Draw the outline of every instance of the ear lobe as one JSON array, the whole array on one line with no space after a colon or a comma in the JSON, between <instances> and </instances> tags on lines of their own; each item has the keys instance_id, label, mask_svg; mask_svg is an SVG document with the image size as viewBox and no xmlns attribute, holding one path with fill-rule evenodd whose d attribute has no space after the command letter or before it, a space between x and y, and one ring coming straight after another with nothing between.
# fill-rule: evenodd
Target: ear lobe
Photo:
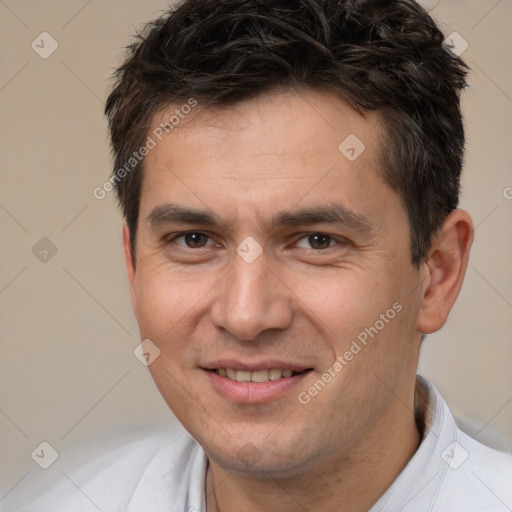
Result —
<instances>
[{"instance_id":1,"label":"ear lobe","mask_svg":"<svg viewBox=\"0 0 512 512\"><path fill-rule=\"evenodd\" d=\"M135 258L133 257L132 250L131 237L129 229L125 221L123 225L123 247L126 270L129 283L130 291L132 301L132 305L136 318L137 316L137 300L135 288L135 282L136 270L134 262Z\"/></svg>"},{"instance_id":2,"label":"ear lobe","mask_svg":"<svg viewBox=\"0 0 512 512\"><path fill-rule=\"evenodd\" d=\"M443 326L454 303L461 289L468 263L470 250L473 240L473 226L470 215L465 210L455 210L446 218L440 231L433 241L429 256L423 264L422 274L426 276L423 280L420 311L417 324L417 330L423 333L433 333Z\"/></svg>"}]
</instances>

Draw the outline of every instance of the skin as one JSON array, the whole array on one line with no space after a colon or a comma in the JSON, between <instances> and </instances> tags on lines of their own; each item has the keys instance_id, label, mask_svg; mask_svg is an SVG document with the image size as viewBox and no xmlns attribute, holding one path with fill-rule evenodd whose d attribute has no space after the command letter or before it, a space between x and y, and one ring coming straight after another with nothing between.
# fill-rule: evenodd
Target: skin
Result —
<instances>
[{"instance_id":1,"label":"skin","mask_svg":"<svg viewBox=\"0 0 512 512\"><path fill-rule=\"evenodd\" d=\"M146 156L134 266L129 231L124 227L124 247L133 304L142 339L150 338L162 352L149 368L167 404L209 455L208 503L209 511L366 511L383 494L416 450L421 438L414 422L414 392L421 333L431 333L442 327L462 285L473 234L469 214L459 209L448 215L424 262L417 266L411 263L409 222L402 200L379 175L382 128L378 113L359 114L331 91L301 91L269 94L222 109L197 110L182 121ZM271 400L259 403L238 403L217 392L203 367L222 358L240 361L280 360L312 369L297 384ZM296 395L312 387L365 328L373 325L397 302L403 309L315 396L304 406ZM364 219L366 224L315 222L303 218L301 224L272 224L278 213L325 207L341 207ZM168 203L216 215L218 223L174 221L151 213ZM337 148L348 134L356 134L367 149L352 163ZM256 240L263 252L250 264L235 249L249 236ZM152 120L155 127L175 110L175 104ZM185 237L179 235L189 231L205 234ZM332 238L310 238L315 232Z\"/></svg>"}]
</instances>

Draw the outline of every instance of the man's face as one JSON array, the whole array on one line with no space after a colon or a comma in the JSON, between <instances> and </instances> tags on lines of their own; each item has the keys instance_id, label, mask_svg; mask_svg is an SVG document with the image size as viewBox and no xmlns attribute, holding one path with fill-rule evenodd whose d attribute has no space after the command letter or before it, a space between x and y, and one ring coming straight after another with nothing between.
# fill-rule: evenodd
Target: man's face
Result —
<instances>
[{"instance_id":1,"label":"man's face","mask_svg":"<svg viewBox=\"0 0 512 512\"><path fill-rule=\"evenodd\" d=\"M419 271L411 263L408 215L398 195L379 176L382 129L377 114L360 115L331 92L267 95L226 108L193 112L179 123L146 157L137 237L136 268L129 268L133 302L142 338L152 340L161 354L150 366L152 376L171 409L217 464L236 471L265 472L275 475L292 475L323 463L346 457L363 442L383 435L399 417L411 413L404 404L411 403L420 339L416 327L420 302ZM152 129L175 112L175 105L154 118Z\"/></svg>"}]
</instances>

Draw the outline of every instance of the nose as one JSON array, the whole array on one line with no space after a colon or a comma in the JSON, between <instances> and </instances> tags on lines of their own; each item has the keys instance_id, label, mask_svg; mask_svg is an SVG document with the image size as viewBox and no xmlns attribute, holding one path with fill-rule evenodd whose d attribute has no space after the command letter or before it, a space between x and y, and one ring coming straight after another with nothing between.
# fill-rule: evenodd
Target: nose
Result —
<instances>
[{"instance_id":1,"label":"nose","mask_svg":"<svg viewBox=\"0 0 512 512\"><path fill-rule=\"evenodd\" d=\"M217 294L211 309L211 319L215 326L228 332L235 338L248 341L254 340L262 333L270 329L285 329L290 325L293 315L293 309L292 292L268 266L264 253L255 261L249 264L237 255L231 270L216 289Z\"/></svg>"}]
</instances>

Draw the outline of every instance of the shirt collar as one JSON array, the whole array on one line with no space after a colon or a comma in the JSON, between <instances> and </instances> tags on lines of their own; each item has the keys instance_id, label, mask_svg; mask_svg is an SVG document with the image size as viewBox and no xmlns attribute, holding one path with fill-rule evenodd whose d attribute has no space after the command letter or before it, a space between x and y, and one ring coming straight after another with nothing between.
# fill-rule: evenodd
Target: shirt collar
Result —
<instances>
[{"instance_id":1,"label":"shirt collar","mask_svg":"<svg viewBox=\"0 0 512 512\"><path fill-rule=\"evenodd\" d=\"M385 493L370 510L370 512L395 512L399 510L403 512L422 510L430 510L440 491L449 467L442 455L450 445L456 441L458 430L454 419L446 403L433 385L421 376L417 376L417 397L426 396L426 404L424 399L422 411L417 412L417 417L423 417L424 427L424 433L423 438L417 450L406 466ZM417 405L421 407L422 399L417 399Z\"/></svg>"}]
</instances>

